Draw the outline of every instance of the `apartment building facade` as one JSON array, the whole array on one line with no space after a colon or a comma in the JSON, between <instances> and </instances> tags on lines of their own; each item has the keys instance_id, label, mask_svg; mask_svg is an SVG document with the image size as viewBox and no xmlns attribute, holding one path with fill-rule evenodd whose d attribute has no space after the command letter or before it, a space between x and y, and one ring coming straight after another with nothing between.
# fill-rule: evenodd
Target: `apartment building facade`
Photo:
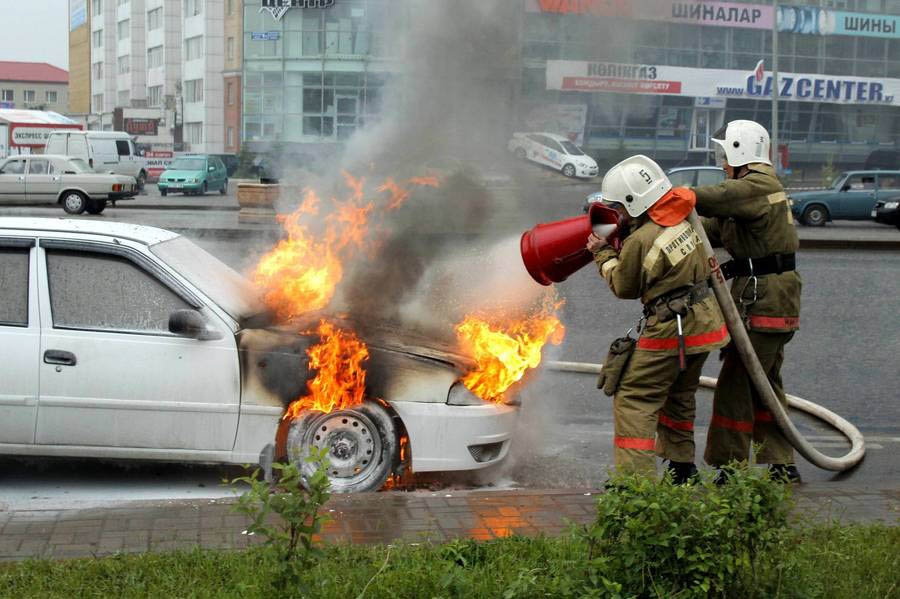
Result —
<instances>
[{"instance_id":1,"label":"apartment building facade","mask_svg":"<svg viewBox=\"0 0 900 599\"><path fill-rule=\"evenodd\" d=\"M171 149L195 152L221 152L224 146L223 99L224 39L224 0L90 0L91 28L91 113L86 120L89 128L108 130L122 128L136 136L138 141L157 149Z\"/></svg>"}]
</instances>

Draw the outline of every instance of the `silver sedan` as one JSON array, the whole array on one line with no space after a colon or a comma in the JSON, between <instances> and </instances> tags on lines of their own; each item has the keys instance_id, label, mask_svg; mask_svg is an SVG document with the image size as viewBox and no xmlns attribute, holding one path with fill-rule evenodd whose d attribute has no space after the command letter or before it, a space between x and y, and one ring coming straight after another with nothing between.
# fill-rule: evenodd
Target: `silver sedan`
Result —
<instances>
[{"instance_id":1,"label":"silver sedan","mask_svg":"<svg viewBox=\"0 0 900 599\"><path fill-rule=\"evenodd\" d=\"M128 176L96 173L82 159L53 155L26 155L12 157L0 162L0 202L58 204L69 214L80 214L86 211L91 214L100 214L110 202L131 199L138 193L135 178Z\"/></svg>"}]
</instances>

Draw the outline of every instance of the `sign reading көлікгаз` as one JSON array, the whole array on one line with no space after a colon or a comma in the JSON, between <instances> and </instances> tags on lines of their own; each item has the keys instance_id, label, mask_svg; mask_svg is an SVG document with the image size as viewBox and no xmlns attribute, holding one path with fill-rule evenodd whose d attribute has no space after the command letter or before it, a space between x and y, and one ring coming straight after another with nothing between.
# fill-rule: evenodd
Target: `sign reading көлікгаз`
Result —
<instances>
[{"instance_id":1,"label":"sign reading \u043a\u04e9\u043b\u0456\u043a\u0433\u0430\u0437","mask_svg":"<svg viewBox=\"0 0 900 599\"><path fill-rule=\"evenodd\" d=\"M546 86L548 90L624 93L720 98L753 99L772 98L774 78L766 72L759 81L752 72L732 70L578 61L549 60L546 69ZM838 76L816 74L780 73L779 78L779 97L787 101L806 101L845 104L863 104L900 105L900 79Z\"/></svg>"},{"instance_id":2,"label":"sign reading \u043a\u04e9\u043b\u0456\u043a\u0433\u0430\u0437","mask_svg":"<svg viewBox=\"0 0 900 599\"><path fill-rule=\"evenodd\" d=\"M280 21L289 9L294 8L329 8L335 4L335 0L262 0L261 13L264 9L269 12L275 20Z\"/></svg>"}]
</instances>

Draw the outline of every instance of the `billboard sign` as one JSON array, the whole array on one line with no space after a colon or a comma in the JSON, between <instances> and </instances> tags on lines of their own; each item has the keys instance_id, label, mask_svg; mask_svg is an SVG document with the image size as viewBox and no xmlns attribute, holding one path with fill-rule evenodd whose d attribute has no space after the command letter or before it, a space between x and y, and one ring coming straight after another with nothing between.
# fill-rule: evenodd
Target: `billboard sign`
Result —
<instances>
[{"instance_id":1,"label":"billboard sign","mask_svg":"<svg viewBox=\"0 0 900 599\"><path fill-rule=\"evenodd\" d=\"M51 132L63 129L70 129L81 130L81 125L41 124L36 124L18 125L12 122L10 125L10 147L18 147L41 148L45 147L48 139Z\"/></svg>"},{"instance_id":2,"label":"billboard sign","mask_svg":"<svg viewBox=\"0 0 900 599\"><path fill-rule=\"evenodd\" d=\"M159 119L143 118L124 118L124 129L128 134L133 135L158 136L158 129Z\"/></svg>"},{"instance_id":3,"label":"billboard sign","mask_svg":"<svg viewBox=\"0 0 900 599\"><path fill-rule=\"evenodd\" d=\"M262 5L258 12L268 11L276 21L280 21L290 8L329 8L335 4L335 0L262 0Z\"/></svg>"},{"instance_id":4,"label":"billboard sign","mask_svg":"<svg viewBox=\"0 0 900 599\"><path fill-rule=\"evenodd\" d=\"M526 0L526 12L534 12L624 17L642 20L650 20L693 24L700 25L756 29L773 29L776 9L770 5L696 0L692 1L666 0Z\"/></svg>"},{"instance_id":5,"label":"billboard sign","mask_svg":"<svg viewBox=\"0 0 900 599\"><path fill-rule=\"evenodd\" d=\"M900 38L900 16L850 12L803 6L779 6L777 16L778 31L785 32L825 35L837 35L894 38Z\"/></svg>"},{"instance_id":6,"label":"billboard sign","mask_svg":"<svg viewBox=\"0 0 900 599\"><path fill-rule=\"evenodd\" d=\"M704 69L658 65L643 65L552 60L547 62L546 85L548 90L647 94L656 95L664 94L715 99L763 99L772 97L773 79L771 73L716 69ZM779 77L780 97L787 101L803 101L848 104L900 105L900 79L872 78L795 73L781 73Z\"/></svg>"},{"instance_id":7,"label":"billboard sign","mask_svg":"<svg viewBox=\"0 0 900 599\"><path fill-rule=\"evenodd\" d=\"M173 160L174 156L174 152L170 151L148 151L144 153L145 162L147 169L149 180L158 180L161 174Z\"/></svg>"}]
</instances>

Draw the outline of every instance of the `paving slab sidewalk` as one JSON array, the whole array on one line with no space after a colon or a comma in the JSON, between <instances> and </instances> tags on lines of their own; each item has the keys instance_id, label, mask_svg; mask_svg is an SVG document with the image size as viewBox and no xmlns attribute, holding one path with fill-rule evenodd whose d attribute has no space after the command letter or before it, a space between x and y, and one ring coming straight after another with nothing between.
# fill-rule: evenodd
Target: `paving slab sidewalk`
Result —
<instances>
[{"instance_id":1,"label":"paving slab sidewalk","mask_svg":"<svg viewBox=\"0 0 900 599\"><path fill-rule=\"evenodd\" d=\"M485 540L513 535L559 535L571 525L591 522L599 490L583 489L579 490L525 490L497 491L389 492L334 496L323 509L332 519L323 532L324 541L373 544L439 542L462 537ZM262 541L246 532L247 519L233 510L233 499L171 502L142 502L103 508L0 512L0 561L34 558L74 558L149 551L166 551L199 547L210 549L239 549ZM853 485L842 482L805 484L796 489L796 515L824 521L900 524L900 484Z\"/></svg>"}]
</instances>

